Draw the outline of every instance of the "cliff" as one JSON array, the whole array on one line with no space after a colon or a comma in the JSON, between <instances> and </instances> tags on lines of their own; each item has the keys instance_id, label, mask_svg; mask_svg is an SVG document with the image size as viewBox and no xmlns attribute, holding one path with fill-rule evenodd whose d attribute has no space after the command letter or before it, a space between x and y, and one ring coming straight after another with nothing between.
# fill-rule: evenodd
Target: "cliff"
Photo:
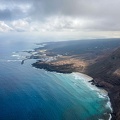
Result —
<instances>
[{"instance_id":1,"label":"cliff","mask_svg":"<svg viewBox=\"0 0 120 120\"><path fill-rule=\"evenodd\" d=\"M108 56L107 56L94 64L90 65L87 69L86 73L94 78L94 82L98 84L96 85L104 88L109 92L109 94L112 104L114 111L113 115L114 119L119 120L120 120L120 48L119 48L114 51Z\"/></svg>"}]
</instances>

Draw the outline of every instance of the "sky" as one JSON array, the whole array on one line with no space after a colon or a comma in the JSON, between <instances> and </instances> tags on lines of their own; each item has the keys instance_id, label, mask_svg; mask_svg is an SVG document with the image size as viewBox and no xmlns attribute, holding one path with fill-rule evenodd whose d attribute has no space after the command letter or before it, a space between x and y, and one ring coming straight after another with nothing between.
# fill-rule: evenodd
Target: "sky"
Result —
<instances>
[{"instance_id":1,"label":"sky","mask_svg":"<svg viewBox=\"0 0 120 120\"><path fill-rule=\"evenodd\" d=\"M8 35L8 36L12 35L16 35L31 36L34 38L35 36L39 38L39 36L44 37L48 37L52 38L53 37L56 39L79 39L86 38L84 39L93 38L119 38L120 36L120 14L119 16L120 8L120 0L0 0L0 35Z\"/></svg>"}]
</instances>

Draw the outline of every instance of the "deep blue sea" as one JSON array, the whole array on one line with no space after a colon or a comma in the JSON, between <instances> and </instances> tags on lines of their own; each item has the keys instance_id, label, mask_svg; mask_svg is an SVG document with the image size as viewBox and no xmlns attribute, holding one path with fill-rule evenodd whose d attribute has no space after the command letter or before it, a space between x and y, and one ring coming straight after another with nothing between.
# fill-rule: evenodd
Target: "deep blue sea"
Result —
<instances>
[{"instance_id":1,"label":"deep blue sea","mask_svg":"<svg viewBox=\"0 0 120 120\"><path fill-rule=\"evenodd\" d=\"M98 119L104 120L108 120L110 116L109 113L111 112L110 108L110 104L108 96L100 90L94 86L90 85L87 80L76 73L69 74L65 74L52 72L48 72L44 70L34 68L31 64L35 62L35 60L28 60L21 66L21 61L26 54L19 51L25 50L29 50L38 47L33 42L15 41L7 40L3 40L0 44L0 120L100 120Z\"/></svg>"}]
</instances>

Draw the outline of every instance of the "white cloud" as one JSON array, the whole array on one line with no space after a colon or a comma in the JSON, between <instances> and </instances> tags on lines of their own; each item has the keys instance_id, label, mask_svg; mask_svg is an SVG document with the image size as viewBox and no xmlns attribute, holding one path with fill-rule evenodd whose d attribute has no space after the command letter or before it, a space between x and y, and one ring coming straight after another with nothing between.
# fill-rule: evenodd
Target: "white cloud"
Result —
<instances>
[{"instance_id":1,"label":"white cloud","mask_svg":"<svg viewBox=\"0 0 120 120\"><path fill-rule=\"evenodd\" d=\"M29 31L29 22L25 21L27 20L18 19L20 20L16 20L11 23L13 28L15 28L13 29L19 32L25 31Z\"/></svg>"},{"instance_id":2,"label":"white cloud","mask_svg":"<svg viewBox=\"0 0 120 120\"><path fill-rule=\"evenodd\" d=\"M0 21L0 32L4 32L13 31L13 28L12 28L6 24L5 25L4 21Z\"/></svg>"},{"instance_id":3,"label":"white cloud","mask_svg":"<svg viewBox=\"0 0 120 120\"><path fill-rule=\"evenodd\" d=\"M71 31L75 31L88 30L88 26L92 26L94 24L92 20L83 19L79 18L75 18L62 16L53 16L55 17L50 17L41 22L36 22L38 21L34 22L30 21L32 22L30 22L29 27L25 27L29 29L27 30L30 31L44 31L42 32L49 31L57 31L61 32L68 31L66 32Z\"/></svg>"}]
</instances>

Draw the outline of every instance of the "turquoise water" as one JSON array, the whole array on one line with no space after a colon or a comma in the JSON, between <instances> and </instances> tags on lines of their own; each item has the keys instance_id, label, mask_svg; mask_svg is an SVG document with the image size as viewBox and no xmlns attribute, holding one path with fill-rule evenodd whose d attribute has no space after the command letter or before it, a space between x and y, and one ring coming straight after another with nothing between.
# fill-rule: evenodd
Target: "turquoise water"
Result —
<instances>
[{"instance_id":1,"label":"turquoise water","mask_svg":"<svg viewBox=\"0 0 120 120\"><path fill-rule=\"evenodd\" d=\"M26 43L22 42L20 43L16 41L12 43L10 42L4 42L0 43L1 47L0 48L1 59L0 60L0 120L96 120L100 119L109 120L109 114L111 111L108 102L109 100L107 96L103 96L100 90L96 88L92 89L91 90L92 86L86 80L86 78L83 78L75 73L69 74L64 74L52 72L48 72L44 70L34 68L30 65L36 60L31 60L25 61L25 64L21 65L21 60L24 56L24 54L19 52L15 53L15 51L19 51L24 50L31 49L36 46L31 43Z\"/></svg>"}]
</instances>

